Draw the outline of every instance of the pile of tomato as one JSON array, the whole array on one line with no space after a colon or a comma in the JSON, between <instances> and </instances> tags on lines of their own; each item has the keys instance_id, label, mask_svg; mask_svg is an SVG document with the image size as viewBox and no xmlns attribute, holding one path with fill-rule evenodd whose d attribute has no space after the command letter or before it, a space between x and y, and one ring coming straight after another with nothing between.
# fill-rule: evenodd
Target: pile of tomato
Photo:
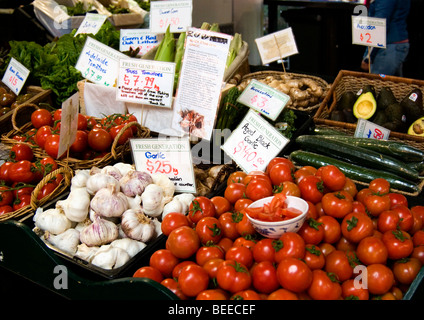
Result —
<instances>
[{"instance_id":1,"label":"pile of tomato","mask_svg":"<svg viewBox=\"0 0 424 320\"><path fill-rule=\"evenodd\" d=\"M40 181L48 174L58 168L58 164L53 158L48 156L41 159L35 159L33 151L29 144L23 143L17 143L10 149L9 158L0 167L0 215L16 211L31 204L31 194ZM45 183L41 188L37 196L38 201L42 199L53 192L59 185L63 178L62 173L58 175Z\"/></svg>"},{"instance_id":2,"label":"pile of tomato","mask_svg":"<svg viewBox=\"0 0 424 320\"><path fill-rule=\"evenodd\" d=\"M233 172L228 179L224 195L210 198L196 196L187 215L178 212L170 213L163 218L162 231L167 237L165 248L157 250L151 255L149 265L140 267L132 276L149 278L162 284L182 299L212 299L325 300L355 299L360 300L382 299L387 300L398 300L402 298L419 272L424 261L424 206L408 206L408 200L404 195L390 191L390 183L381 178L375 179L367 186L359 190L354 182L348 178L336 167L331 165L315 168L308 166L297 168L289 159L277 157L270 162L265 172L258 171L247 174L240 171ZM276 193L301 197L309 203L308 218L297 233L288 231L278 239L263 238L256 233L246 216L245 208L252 202Z\"/></svg>"},{"instance_id":3,"label":"pile of tomato","mask_svg":"<svg viewBox=\"0 0 424 320\"><path fill-rule=\"evenodd\" d=\"M77 159L86 160L102 157L110 151L113 141L127 123L137 121L136 117L131 114L113 114L100 119L78 113L77 120L77 128L76 137L69 149L70 156ZM57 159L59 146L62 110L58 109L52 112L46 109L41 108L34 111L31 115L31 122L33 127L27 133L14 135L13 139L26 142L37 146L46 152L52 158ZM137 127L130 127L124 131L118 141L118 145L123 144L137 132ZM61 157L65 156L64 153Z\"/></svg>"}]
</instances>

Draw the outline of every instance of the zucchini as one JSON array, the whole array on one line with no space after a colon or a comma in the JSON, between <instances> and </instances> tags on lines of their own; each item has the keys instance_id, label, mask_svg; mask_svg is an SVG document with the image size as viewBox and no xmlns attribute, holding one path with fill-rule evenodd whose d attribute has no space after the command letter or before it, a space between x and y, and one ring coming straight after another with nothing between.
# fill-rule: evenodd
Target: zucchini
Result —
<instances>
[{"instance_id":1,"label":"zucchini","mask_svg":"<svg viewBox=\"0 0 424 320\"><path fill-rule=\"evenodd\" d=\"M302 149L323 154L366 167L388 171L413 181L418 179L419 175L417 171L407 166L404 162L389 156L381 154L377 152L360 147L352 146L347 142L326 139L319 136L309 135L302 135L296 138L296 142L300 145Z\"/></svg>"},{"instance_id":2,"label":"zucchini","mask_svg":"<svg viewBox=\"0 0 424 320\"><path fill-rule=\"evenodd\" d=\"M304 166L309 165L318 169L319 167L329 165L336 165L347 177L360 182L368 183L377 178L384 178L389 182L392 189L394 189L410 193L414 193L419 192L419 188L417 184L392 173L376 169L367 168L331 157L312 152L300 150L296 150L290 153L289 158L296 165Z\"/></svg>"},{"instance_id":3,"label":"zucchini","mask_svg":"<svg viewBox=\"0 0 424 320\"><path fill-rule=\"evenodd\" d=\"M367 138L356 138L352 136L334 135L320 135L321 138L347 142L354 146L361 147L396 158L406 162L416 162L424 160L424 151L399 141L385 140L379 140Z\"/></svg>"},{"instance_id":4,"label":"zucchini","mask_svg":"<svg viewBox=\"0 0 424 320\"><path fill-rule=\"evenodd\" d=\"M320 135L331 135L344 136L348 136L347 134L341 131L336 130L336 129L325 128L321 127L315 127L313 133L313 134Z\"/></svg>"}]
</instances>

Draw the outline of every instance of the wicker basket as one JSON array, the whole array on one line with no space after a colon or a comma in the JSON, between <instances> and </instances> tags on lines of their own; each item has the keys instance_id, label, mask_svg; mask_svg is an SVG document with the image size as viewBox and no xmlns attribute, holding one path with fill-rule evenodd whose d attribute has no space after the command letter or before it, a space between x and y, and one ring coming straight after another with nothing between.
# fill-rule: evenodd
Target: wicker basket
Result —
<instances>
[{"instance_id":1,"label":"wicker basket","mask_svg":"<svg viewBox=\"0 0 424 320\"><path fill-rule=\"evenodd\" d=\"M73 172L69 167L59 165L57 169L46 175L37 185L34 189L31 194L31 200L30 204L15 211L7 213L0 215L0 222L5 221L11 219L21 218L22 220L26 219L34 214L36 209L51 200L56 198L68 189L71 183ZM59 174L63 175L63 179L62 179L57 187L49 194L41 199L36 199L44 186L51 180L57 177Z\"/></svg>"},{"instance_id":2,"label":"wicker basket","mask_svg":"<svg viewBox=\"0 0 424 320\"><path fill-rule=\"evenodd\" d=\"M138 122L134 121L129 123L124 126L115 138L112 144L110 152L106 153L103 157L87 160L76 159L68 156L66 158L55 160L63 166L68 166L74 170L81 169L89 169L95 166L101 168L107 165L120 161L124 161L130 150L130 144L128 140L125 144L119 145L118 142L123 133L129 128L136 127L137 129L136 138L146 138L150 137L150 131L148 128L141 126ZM25 133L33 128L32 123L29 122L19 128L16 124L16 117L20 110L27 107L31 107L36 109L40 108L34 104L23 104L14 110L12 117L12 124L14 129L5 134L3 134L1 140L5 146L10 148L17 143L22 143L12 138L17 134ZM44 150L38 147L33 148L34 156L39 159L49 156Z\"/></svg>"},{"instance_id":3,"label":"wicker basket","mask_svg":"<svg viewBox=\"0 0 424 320\"><path fill-rule=\"evenodd\" d=\"M356 123L349 123L331 120L329 118L331 112L336 108L336 104L338 100L344 92L349 91L357 92L366 85L373 85L377 92L384 87L389 87L398 101L401 101L413 88L419 88L424 93L424 81L406 78L392 76L388 76L341 70L332 85L325 98L321 104L313 119L316 125L321 126L326 126L336 130L347 132L353 134L356 129ZM421 149L424 149L424 137L409 135L409 134L392 131L389 137L390 140L400 140Z\"/></svg>"},{"instance_id":4,"label":"wicker basket","mask_svg":"<svg viewBox=\"0 0 424 320\"><path fill-rule=\"evenodd\" d=\"M298 80L300 81L305 79L312 80L317 84L323 93L313 99L311 95L307 95L311 98L303 101L294 98L289 92L284 92L291 97L291 101L285 106L290 109L302 111L307 112L310 114L314 113L319 107L321 103L326 95L330 87L328 83L323 79L319 77L304 74L283 72L281 71L257 71L259 72L250 73L243 76L238 84L243 89L248 82L248 81L253 79L267 83L274 79L279 80L283 79L292 80ZM298 88L302 91L306 92L307 89L309 93L309 86L304 85L304 87Z\"/></svg>"}]
</instances>

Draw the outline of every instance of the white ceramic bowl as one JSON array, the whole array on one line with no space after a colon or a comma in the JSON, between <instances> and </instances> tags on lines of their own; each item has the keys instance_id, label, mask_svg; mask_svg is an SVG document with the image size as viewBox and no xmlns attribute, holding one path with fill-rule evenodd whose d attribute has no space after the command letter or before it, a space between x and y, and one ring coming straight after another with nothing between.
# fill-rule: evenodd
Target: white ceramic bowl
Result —
<instances>
[{"instance_id":1,"label":"white ceramic bowl","mask_svg":"<svg viewBox=\"0 0 424 320\"><path fill-rule=\"evenodd\" d=\"M263 236L269 238L278 239L283 233L288 232L297 232L301 227L305 220L307 216L308 210L308 203L301 198L293 196L287 196L286 202L288 207L295 208L303 212L298 216L292 219L281 221L275 221L270 222L258 220L251 218L247 213L247 216L256 231ZM252 208L261 207L265 204L271 202L273 196L265 198L256 201L248 206Z\"/></svg>"}]
</instances>

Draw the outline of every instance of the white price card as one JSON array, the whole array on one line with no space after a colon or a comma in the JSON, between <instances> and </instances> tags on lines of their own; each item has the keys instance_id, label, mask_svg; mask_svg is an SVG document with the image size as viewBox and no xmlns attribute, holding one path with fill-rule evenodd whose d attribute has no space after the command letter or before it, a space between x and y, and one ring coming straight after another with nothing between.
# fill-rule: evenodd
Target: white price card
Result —
<instances>
[{"instance_id":1,"label":"white price card","mask_svg":"<svg viewBox=\"0 0 424 320\"><path fill-rule=\"evenodd\" d=\"M104 15L91 13L86 13L85 17L75 34L75 36L79 34L91 34L95 35L99 31L101 27L104 23L108 16Z\"/></svg>"},{"instance_id":2,"label":"white price card","mask_svg":"<svg viewBox=\"0 0 424 320\"><path fill-rule=\"evenodd\" d=\"M169 24L170 27L170 32L175 33L185 32L188 28L192 26L192 15L193 5L192 0L180 0L176 1L151 1L150 6L150 31L153 33L165 33Z\"/></svg>"},{"instance_id":3,"label":"white price card","mask_svg":"<svg viewBox=\"0 0 424 320\"><path fill-rule=\"evenodd\" d=\"M172 124L172 128L181 132L209 140L213 131L217 110L219 105L227 57L232 36L226 34L205 30L190 28L187 32L185 48L176 97L174 105L174 110Z\"/></svg>"},{"instance_id":4,"label":"white price card","mask_svg":"<svg viewBox=\"0 0 424 320\"><path fill-rule=\"evenodd\" d=\"M267 35L260 38L255 39L256 44L258 48L261 58L262 62L264 65L284 58L298 53L297 47L293 33L292 28L289 27L280 31L275 32Z\"/></svg>"},{"instance_id":5,"label":"white price card","mask_svg":"<svg viewBox=\"0 0 424 320\"><path fill-rule=\"evenodd\" d=\"M139 139L130 139L132 154L136 170L141 171L145 171L151 174L165 174L174 183L176 192L184 192L195 193L196 189L195 178L189 139L187 138L163 137L165 138L157 137L159 138Z\"/></svg>"},{"instance_id":6,"label":"white price card","mask_svg":"<svg viewBox=\"0 0 424 320\"><path fill-rule=\"evenodd\" d=\"M359 118L357 123L356 130L355 129L354 137L359 138L367 138L379 140L387 140L389 139L390 131L389 129L383 127L364 119Z\"/></svg>"},{"instance_id":7,"label":"white price card","mask_svg":"<svg viewBox=\"0 0 424 320\"><path fill-rule=\"evenodd\" d=\"M22 64L12 57L3 76L2 81L14 94L18 95L22 89L30 73L30 71Z\"/></svg>"},{"instance_id":8,"label":"white price card","mask_svg":"<svg viewBox=\"0 0 424 320\"><path fill-rule=\"evenodd\" d=\"M84 46L76 64L75 68L81 72L84 78L97 84L101 84L107 86L116 86L118 74L119 60L122 59L127 58L128 56L88 36Z\"/></svg>"},{"instance_id":9,"label":"white price card","mask_svg":"<svg viewBox=\"0 0 424 320\"><path fill-rule=\"evenodd\" d=\"M272 120L276 119L282 111L290 99L291 97L257 80L253 79L249 84L243 91L238 98L237 101L259 112Z\"/></svg>"},{"instance_id":10,"label":"white price card","mask_svg":"<svg viewBox=\"0 0 424 320\"><path fill-rule=\"evenodd\" d=\"M367 46L371 47L386 48L386 18L378 18L362 16L352 16L352 43L354 44Z\"/></svg>"},{"instance_id":11,"label":"white price card","mask_svg":"<svg viewBox=\"0 0 424 320\"><path fill-rule=\"evenodd\" d=\"M72 145L75 140L77 132L78 124L79 100L79 93L77 92L70 97L62 103L62 108L60 130L60 136L58 152L58 156L64 154L67 150Z\"/></svg>"},{"instance_id":12,"label":"white price card","mask_svg":"<svg viewBox=\"0 0 424 320\"><path fill-rule=\"evenodd\" d=\"M116 97L117 100L161 107L171 108L172 103L175 72L175 63L171 62L165 62L132 58L120 59Z\"/></svg>"},{"instance_id":13,"label":"white price card","mask_svg":"<svg viewBox=\"0 0 424 320\"><path fill-rule=\"evenodd\" d=\"M137 56L142 56L152 49L158 46L163 37L163 34L155 34L151 33L149 29L120 29L120 44L119 51L123 52L131 50L138 50Z\"/></svg>"},{"instance_id":14,"label":"white price card","mask_svg":"<svg viewBox=\"0 0 424 320\"><path fill-rule=\"evenodd\" d=\"M272 158L276 157L279 153L290 140L284 136L275 128L259 115L251 109L238 126L227 139L221 149L230 157L247 173L259 170L263 172Z\"/></svg>"}]
</instances>

